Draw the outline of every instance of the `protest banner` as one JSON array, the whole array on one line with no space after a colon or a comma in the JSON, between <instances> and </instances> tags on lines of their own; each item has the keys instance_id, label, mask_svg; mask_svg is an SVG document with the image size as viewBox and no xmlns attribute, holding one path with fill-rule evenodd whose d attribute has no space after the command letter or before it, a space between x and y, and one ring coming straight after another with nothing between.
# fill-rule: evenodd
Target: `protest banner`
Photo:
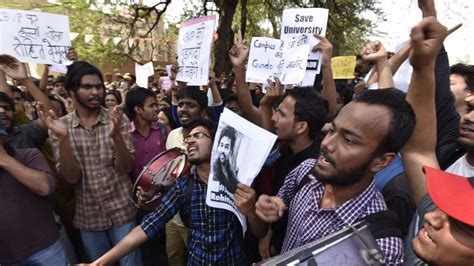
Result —
<instances>
[{"instance_id":1,"label":"protest banner","mask_svg":"<svg viewBox=\"0 0 474 266\"><path fill-rule=\"evenodd\" d=\"M241 183L250 186L262 167L271 149L277 138L277 136L257 126L226 108L220 118L219 123L212 150L211 161L211 167L206 198L206 204L212 207L224 209L233 212L238 218L245 234L247 228L245 216L238 211L234 203L234 196L237 183Z\"/></svg>"},{"instance_id":2,"label":"protest banner","mask_svg":"<svg viewBox=\"0 0 474 266\"><path fill-rule=\"evenodd\" d=\"M305 35L300 37L286 41L264 37L254 37L252 39L249 57L249 62L247 66L246 79L247 82L262 83L266 83L267 79L274 80L274 76L280 78L282 84L295 84L301 82L305 74L308 54L308 39Z\"/></svg>"},{"instance_id":3,"label":"protest banner","mask_svg":"<svg viewBox=\"0 0 474 266\"><path fill-rule=\"evenodd\" d=\"M328 16L329 12L328 9L318 8L301 8L299 9L285 9L283 12L281 27L281 34L280 39L286 41L304 35L308 36L308 53L309 53L307 62L306 71L303 81L300 85L305 86L313 86L315 75L320 73L321 64L320 63L322 54L319 52L312 52L312 49L320 40L313 36L315 33L325 37L327 26Z\"/></svg>"},{"instance_id":4,"label":"protest banner","mask_svg":"<svg viewBox=\"0 0 474 266\"><path fill-rule=\"evenodd\" d=\"M135 63L135 67L136 83L139 87L147 88L148 86L148 77L154 75L154 69L152 61L142 65L137 63Z\"/></svg>"},{"instance_id":5,"label":"protest banner","mask_svg":"<svg viewBox=\"0 0 474 266\"><path fill-rule=\"evenodd\" d=\"M177 75L177 80L186 82L190 85L208 85L211 49L216 21L216 16L206 16L182 22L179 32L178 39L178 61L179 67Z\"/></svg>"},{"instance_id":6,"label":"protest banner","mask_svg":"<svg viewBox=\"0 0 474 266\"><path fill-rule=\"evenodd\" d=\"M67 16L46 13L9 9L0 9L0 34L1 38L0 47L0 53L8 54L15 57L22 62L46 64L67 65L69 62L66 57L68 50L70 46L69 23Z\"/></svg>"},{"instance_id":7,"label":"protest banner","mask_svg":"<svg viewBox=\"0 0 474 266\"><path fill-rule=\"evenodd\" d=\"M336 57L333 57L331 60L333 74L333 78L336 79L352 79L356 76L354 76L354 71L356 64L356 56L340 56Z\"/></svg>"}]
</instances>

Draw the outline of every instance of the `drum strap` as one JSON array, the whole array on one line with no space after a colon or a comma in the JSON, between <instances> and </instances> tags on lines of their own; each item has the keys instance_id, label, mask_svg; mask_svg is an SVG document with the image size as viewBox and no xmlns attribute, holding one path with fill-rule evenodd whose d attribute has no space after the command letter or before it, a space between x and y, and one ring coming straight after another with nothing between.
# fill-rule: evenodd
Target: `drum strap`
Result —
<instances>
[{"instance_id":1,"label":"drum strap","mask_svg":"<svg viewBox=\"0 0 474 266\"><path fill-rule=\"evenodd\" d=\"M363 220L369 224L369 229L375 239L378 239L388 237L403 237L397 214L393 211L389 210L385 210L368 215L358 220L355 222ZM295 190L295 194L299 192L303 187L305 185L311 181L312 179L311 175L315 174L313 169L304 176L301 180L297 186Z\"/></svg>"}]
</instances>

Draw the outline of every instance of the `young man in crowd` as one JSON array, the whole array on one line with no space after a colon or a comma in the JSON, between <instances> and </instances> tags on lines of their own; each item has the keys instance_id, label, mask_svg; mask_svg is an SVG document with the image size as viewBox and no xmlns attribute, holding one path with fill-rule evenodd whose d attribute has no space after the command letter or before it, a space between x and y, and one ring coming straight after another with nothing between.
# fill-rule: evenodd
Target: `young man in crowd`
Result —
<instances>
[{"instance_id":1,"label":"young man in crowd","mask_svg":"<svg viewBox=\"0 0 474 266\"><path fill-rule=\"evenodd\" d=\"M0 192L2 196L0 203L0 254L0 265L66 265L68 261L63 244L59 237L59 233L48 197L54 192L56 182L44 157L37 149L16 149L6 142L7 133L2 120L0 120L0 170Z\"/></svg>"},{"instance_id":2,"label":"young man in crowd","mask_svg":"<svg viewBox=\"0 0 474 266\"><path fill-rule=\"evenodd\" d=\"M184 149L186 148L184 138L190 134L190 127L194 121L204 117L208 102L207 95L197 87L189 86L178 90L176 95L178 103L177 110L177 114L181 127L173 130L169 133L166 143L166 148L169 149L177 147ZM185 265L187 256L187 243L189 236L189 231L183 223L179 214L176 214L174 218L166 224L166 249L170 265Z\"/></svg>"},{"instance_id":3,"label":"young man in crowd","mask_svg":"<svg viewBox=\"0 0 474 266\"><path fill-rule=\"evenodd\" d=\"M178 179L177 183L165 196L160 206L143 220L140 226L138 226L111 250L93 263L100 265L106 265L111 264L129 252L153 237L159 232L164 230L166 222L172 219L174 215L180 212L183 219L190 228L190 233L187 265L247 265L247 260L243 248L243 236L242 228L238 219L233 213L227 210L210 207L206 204L206 196L207 186L210 170L210 158L216 129L214 123L208 120L197 120L188 126L189 133L185 139L187 145L188 159L193 168L190 174ZM256 197L255 192L249 187L238 183L235 199L235 203L239 211L247 217L250 224L250 229L257 235L262 235L264 227L262 221L255 215L255 207Z\"/></svg>"},{"instance_id":4,"label":"young man in crowd","mask_svg":"<svg viewBox=\"0 0 474 266\"><path fill-rule=\"evenodd\" d=\"M435 109L435 78L434 71L437 54L442 47L443 41L447 35L447 30L433 16L424 19L412 29L411 34L412 51L410 57L410 61L413 67L413 72L407 98L413 107L418 119L413 135L402 151L402 156L413 197L417 205L417 214L412 222L407 240L405 261L405 265L474 265L474 214L473 201L474 197L473 164L471 150L473 139L470 127L473 116L474 99L470 94L465 100L467 107L467 112L462 116L460 134L460 141L468 152L453 165L446 170L452 174L440 171L436 151L437 135L435 134L437 125L432 121L437 121Z\"/></svg>"},{"instance_id":5,"label":"young man in crowd","mask_svg":"<svg viewBox=\"0 0 474 266\"><path fill-rule=\"evenodd\" d=\"M132 185L136 181L145 166L157 155L166 150L166 140L169 130L166 126L157 123L158 104L152 91L138 87L129 91L126 96L125 112L131 121L132 135L132 140L135 151L135 158L131 174ZM156 241L152 240L148 242L140 248L143 262L144 265L157 265L162 264L160 250L164 256L164 244L156 238ZM140 222L146 212L140 209L137 216ZM144 194L146 193L141 187L137 188Z\"/></svg>"},{"instance_id":6,"label":"young man in crowd","mask_svg":"<svg viewBox=\"0 0 474 266\"><path fill-rule=\"evenodd\" d=\"M101 106L104 99L105 90L102 74L95 66L83 61L77 61L69 66L65 81L65 86L75 101L76 111L59 119L52 111L39 110L42 121L49 127L57 164L57 174L68 182L76 185L76 209L73 224L80 231L86 252L91 260L97 259L134 228L136 210L129 198L131 183L128 174L133 166L133 148L130 132L130 124L119 108L109 111ZM121 259L121 265L142 265L138 250Z\"/></svg>"},{"instance_id":7,"label":"young man in crowd","mask_svg":"<svg viewBox=\"0 0 474 266\"><path fill-rule=\"evenodd\" d=\"M257 203L257 213L265 222L275 222L281 218L285 209L289 207L289 224L281 252L285 252L335 232L369 215L387 210L383 197L374 187L373 178L374 174L389 164L411 135L415 123L415 119L412 109L402 96L392 90L377 90L365 92L343 108L332 123L328 133L321 143L321 154L318 159L308 159L289 174L277 196L261 195ZM401 263L403 259L403 246L401 238L396 236L388 236L376 239L385 257L385 263Z\"/></svg>"},{"instance_id":8,"label":"young man in crowd","mask_svg":"<svg viewBox=\"0 0 474 266\"><path fill-rule=\"evenodd\" d=\"M456 100L456 109L460 116L465 114L466 110L466 106L464 100L473 89L474 91L474 65L468 65L459 63L454 65L450 69L450 84L451 90Z\"/></svg>"}]
</instances>

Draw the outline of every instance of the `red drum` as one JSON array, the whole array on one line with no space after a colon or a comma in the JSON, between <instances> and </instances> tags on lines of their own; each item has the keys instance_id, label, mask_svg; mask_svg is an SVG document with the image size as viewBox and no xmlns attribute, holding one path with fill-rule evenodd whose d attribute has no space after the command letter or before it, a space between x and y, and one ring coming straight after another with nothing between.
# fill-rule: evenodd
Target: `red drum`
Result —
<instances>
[{"instance_id":1,"label":"red drum","mask_svg":"<svg viewBox=\"0 0 474 266\"><path fill-rule=\"evenodd\" d=\"M153 210L158 207L166 190L170 188L175 183L177 178L190 172L187 163L187 157L183 150L179 148L174 148L169 150L168 150L161 153L156 156L146 165L137 179L132 189L132 200L135 205L149 211ZM138 206L138 199L137 195L138 187L142 187L146 191L153 189L160 190L155 195L142 206Z\"/></svg>"}]
</instances>

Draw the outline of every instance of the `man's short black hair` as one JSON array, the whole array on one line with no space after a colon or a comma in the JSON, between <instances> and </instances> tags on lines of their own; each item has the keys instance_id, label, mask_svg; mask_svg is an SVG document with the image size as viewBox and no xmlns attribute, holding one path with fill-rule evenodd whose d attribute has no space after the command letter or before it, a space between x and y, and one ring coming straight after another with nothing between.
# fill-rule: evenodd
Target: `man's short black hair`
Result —
<instances>
[{"instance_id":1,"label":"man's short black hair","mask_svg":"<svg viewBox=\"0 0 474 266\"><path fill-rule=\"evenodd\" d=\"M202 110L206 109L208 105L208 99L206 93L200 90L199 87L195 86L188 86L178 91L176 95L178 101L185 98L189 98L194 100L197 101Z\"/></svg>"},{"instance_id":2,"label":"man's short black hair","mask_svg":"<svg viewBox=\"0 0 474 266\"><path fill-rule=\"evenodd\" d=\"M314 88L310 87L302 87L298 88L295 88L287 91L286 97L290 96L295 100L295 104L294 111L295 121L300 122L305 122L308 124L309 130L308 136L312 139L316 139L326 122L328 113L328 101L318 92Z\"/></svg>"},{"instance_id":3,"label":"man's short black hair","mask_svg":"<svg viewBox=\"0 0 474 266\"><path fill-rule=\"evenodd\" d=\"M464 79L468 89L472 91L474 91L474 65L468 65L460 63L451 66L450 71L451 69L451 74L456 74L462 76Z\"/></svg>"},{"instance_id":4,"label":"man's short black hair","mask_svg":"<svg viewBox=\"0 0 474 266\"><path fill-rule=\"evenodd\" d=\"M391 152L398 153L403 147L409 139L414 131L416 120L415 114L410 104L405 99L405 95L402 91L392 88L390 89L369 90L360 94L353 99L353 102L362 103L369 105L376 105L384 107L388 109L391 115L390 119L388 132L383 141L380 143L378 152L381 154L387 152Z\"/></svg>"},{"instance_id":5,"label":"man's short black hair","mask_svg":"<svg viewBox=\"0 0 474 266\"><path fill-rule=\"evenodd\" d=\"M195 128L199 126L201 126L207 129L210 134L212 140L214 141L216 133L217 127L216 123L212 120L208 118L201 118L192 122L189 127L189 132L190 132Z\"/></svg>"},{"instance_id":6,"label":"man's short black hair","mask_svg":"<svg viewBox=\"0 0 474 266\"><path fill-rule=\"evenodd\" d=\"M74 92L78 90L81 84L81 80L83 76L88 75L94 75L98 76L102 84L104 90L105 92L105 86L103 85L104 81L101 71L96 67L89 63L85 61L76 61L69 66L65 79L64 85L66 90Z\"/></svg>"},{"instance_id":7,"label":"man's short black hair","mask_svg":"<svg viewBox=\"0 0 474 266\"><path fill-rule=\"evenodd\" d=\"M15 104L13 99L5 93L0 91L0 102L4 102L8 104L9 105L11 110L14 112L15 112Z\"/></svg>"},{"instance_id":8,"label":"man's short black hair","mask_svg":"<svg viewBox=\"0 0 474 266\"><path fill-rule=\"evenodd\" d=\"M26 95L24 91L15 86L10 86L12 93L16 93L15 92L21 95L19 96L23 99L25 99Z\"/></svg>"},{"instance_id":9,"label":"man's short black hair","mask_svg":"<svg viewBox=\"0 0 474 266\"><path fill-rule=\"evenodd\" d=\"M54 80L53 85L53 86L58 83L63 83L64 85L65 81L65 76L61 75L59 76Z\"/></svg>"},{"instance_id":10,"label":"man's short black hair","mask_svg":"<svg viewBox=\"0 0 474 266\"><path fill-rule=\"evenodd\" d=\"M145 102L147 98L151 97L155 100L155 94L151 91L147 89L140 87L138 87L131 90L127 93L125 103L125 107L124 111L130 120L134 120L136 117L136 113L134 109L136 106L143 108Z\"/></svg>"}]
</instances>

